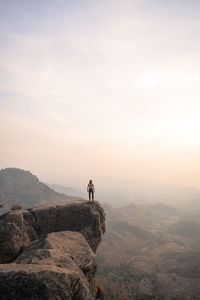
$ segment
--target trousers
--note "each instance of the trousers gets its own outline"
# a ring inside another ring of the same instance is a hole
[[[91,194],[92,196],[92,202],[94,199],[94,193],[93,189],[89,189],[89,200],[91,200]]]

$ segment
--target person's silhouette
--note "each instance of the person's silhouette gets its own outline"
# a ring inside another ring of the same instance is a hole
[[[91,199],[91,194],[92,196],[92,201],[94,201],[94,194],[95,190],[94,185],[92,181],[93,180],[90,180],[87,187],[87,191],[89,194],[89,202]]]

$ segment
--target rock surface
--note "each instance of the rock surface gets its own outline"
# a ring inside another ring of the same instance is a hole
[[[43,266],[35,264],[26,265],[14,264],[1,266],[1,292],[0,299],[5,300],[12,300],[10,299],[23,300],[21,299],[28,300],[44,299],[53,300],[61,299],[84,300],[91,300],[95,298],[90,293],[88,281],[83,277],[85,276],[81,276],[78,270],[73,266],[73,269],[60,268],[55,266],[47,265],[43,265]]]
[[[102,234],[104,233],[105,229],[105,217],[102,208],[98,202],[91,202],[80,200],[82,201],[64,202],[66,203],[45,206],[41,206],[33,208],[28,211],[24,211],[23,215],[25,220],[32,226],[39,237],[43,236],[46,233],[56,232],[68,230],[69,231],[76,231],[82,233],[93,250],[96,251],[97,248],[102,238]]]
[[[32,241],[38,239],[38,237],[31,225],[24,220],[23,213],[20,211],[14,211],[7,214],[5,215],[0,218],[0,263],[7,263],[13,261],[17,256],[21,250],[21,248],[28,245]]]
[[[19,211],[10,213],[1,217],[0,222],[1,226],[0,233],[0,260],[2,264],[0,266],[0,299],[35,299],[84,299],[88,300],[97,299],[97,289],[95,284],[96,258],[95,252],[105,230],[105,218],[104,211],[98,202],[91,203],[86,201],[75,201],[67,203],[48,206],[37,207],[28,211]]]

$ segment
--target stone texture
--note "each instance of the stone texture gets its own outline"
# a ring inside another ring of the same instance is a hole
[[[102,235],[105,231],[105,216],[102,208],[98,202],[90,202],[81,200],[81,201],[66,202],[61,204],[41,206],[28,210],[11,212],[0,217],[0,263],[5,263],[13,261],[20,252],[23,247],[28,245],[32,241],[42,237],[47,233],[65,231],[75,231],[83,234],[93,251],[95,252],[102,238]]]
[[[32,227],[25,221],[23,217],[23,213],[20,211],[16,211],[5,215],[1,217],[0,222],[0,263],[5,263],[13,261],[17,256],[23,247],[29,245],[32,240],[36,240],[38,238],[37,235]]]
[[[96,257],[94,253],[86,241],[82,234],[77,232],[66,231],[64,232],[60,232],[48,234],[46,237],[32,243],[27,247],[24,250],[15,261],[16,263],[27,264],[35,264],[33,263],[42,264],[54,264],[60,267],[67,267],[66,260],[66,253],[67,255],[67,263],[69,260],[69,258],[80,268],[91,284],[93,283],[92,280],[95,276],[96,268]]]
[[[0,264],[0,299],[5,300],[51,299],[57,299],[88,300],[97,299],[98,290],[95,283],[96,261],[95,252],[102,238],[105,228],[105,215],[103,210],[99,203],[96,202],[78,201],[48,206],[43,206],[24,211],[15,211],[0,217],[0,262],[4,264]],[[7,265],[5,263],[13,261]]]
[[[70,268],[60,268],[54,265],[23,264],[19,264],[11,263],[13,264],[1,265],[0,278],[0,299],[5,300],[9,300],[13,299],[18,300],[55,300],[59,299],[84,300],[90,300],[94,299],[89,288],[89,284],[84,276],[79,271],[75,264],[70,266]]]
[[[65,202],[66,203],[44,206],[40,206],[29,210],[24,212],[24,219],[33,227],[35,231],[40,238],[43,234],[54,232],[65,231],[67,230],[80,232],[82,233],[93,250],[96,251],[97,248],[102,238],[102,234],[104,233],[105,229],[105,216],[101,206],[98,202],[90,202],[82,200],[81,201]]]

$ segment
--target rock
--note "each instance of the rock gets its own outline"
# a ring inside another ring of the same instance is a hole
[[[102,235],[105,231],[105,215],[102,208],[98,202],[90,202],[82,200],[84,201],[80,201],[66,202],[61,204],[41,206],[29,210],[19,211],[14,211],[1,216],[0,219],[0,263],[5,263],[13,261],[21,250],[21,248],[28,245],[32,241],[42,237],[47,233],[63,231],[74,231],[82,233],[93,250],[95,252],[102,238]]]
[[[102,208],[98,202],[92,202],[81,200],[79,201],[67,202],[60,204],[40,206],[35,208],[33,208],[28,211],[24,211],[24,219],[32,226],[39,237],[41,237],[47,233],[63,231],[76,231],[82,233],[93,250],[95,252],[102,238],[102,235],[105,231],[105,215]]]
[[[0,263],[5,263],[13,261],[17,256],[21,250],[21,248],[28,245],[31,241],[36,239],[38,238],[34,230],[29,224],[24,221],[23,214],[21,211],[17,211],[4,215],[3,217],[0,221]]]
[[[0,217],[0,262],[5,263],[0,265],[0,299],[5,300],[25,300],[50,299],[92,300],[97,299],[98,290],[95,283],[96,261],[96,257],[95,252],[102,238],[102,235],[105,231],[105,215],[103,210],[99,203],[95,202],[81,201],[72,202],[48,206],[43,206],[24,211],[17,211],[9,213]],[[6,264],[8,261],[13,263]]]
[[[74,264],[69,267],[71,268],[60,268],[54,265],[23,264],[19,264],[11,263],[13,264],[1,265],[0,272],[0,299],[5,300],[9,300],[13,299],[18,300],[60,300],[64,299],[77,300],[93,300],[94,298],[91,294],[88,283],[84,276],[77,270],[79,268]]]
[[[96,257],[94,253],[86,241],[82,234],[77,232],[66,231],[64,232],[52,233],[47,235],[46,237],[32,243],[27,247],[24,250],[15,261],[16,263],[27,264],[54,264],[60,267],[69,267],[66,263],[66,256],[62,256],[67,254],[67,263],[71,259],[82,271],[87,278],[87,280],[91,283],[95,275],[96,269]]]

